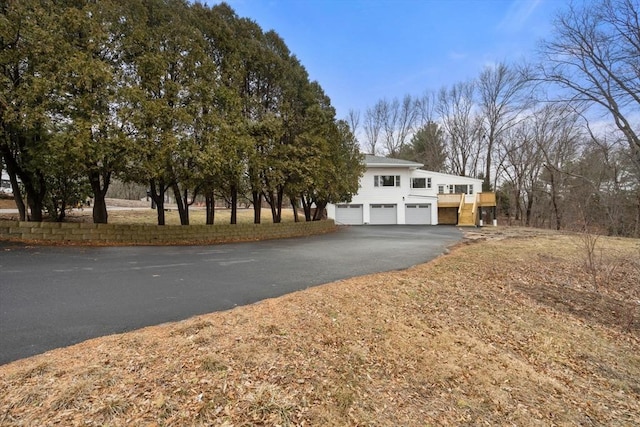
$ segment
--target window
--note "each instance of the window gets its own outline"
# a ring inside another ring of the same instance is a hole
[[[440,194],[444,194],[445,192],[445,186],[443,185],[438,185],[438,193]]]
[[[374,187],[400,187],[400,176],[398,175],[395,176],[391,175],[379,175],[381,176],[376,175],[374,178]]]
[[[432,184],[431,178],[412,178],[411,181],[411,188],[431,188]]]
[[[411,188],[426,188],[426,178],[412,178],[411,181]]]
[[[455,185],[455,193],[458,194],[473,194],[473,185],[471,184],[464,184],[462,185]]]

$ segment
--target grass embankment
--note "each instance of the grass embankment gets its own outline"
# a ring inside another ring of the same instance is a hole
[[[639,317],[640,249],[638,240],[600,238],[597,243],[594,275],[585,270],[584,241],[578,237],[548,233],[532,238],[493,239],[460,247],[433,262],[406,270],[345,280],[250,306],[91,341],[0,367],[0,425],[394,425],[640,425],[640,326]]]
[[[108,211],[108,222],[112,224],[147,224],[152,225],[157,224],[157,215],[156,210],[150,208],[147,202],[113,199],[107,199]],[[74,209],[68,212],[65,221],[72,222],[93,222],[91,207],[85,207],[81,209]],[[189,211],[190,224],[206,224],[206,213],[203,207],[191,207]],[[170,205],[165,212],[165,219],[166,225],[180,225],[180,217],[176,206]],[[253,223],[254,217],[253,207],[246,209],[237,209],[237,223]],[[215,224],[230,224],[230,209],[215,209]],[[17,209],[13,199],[0,199],[0,209]],[[285,207],[282,211],[282,222],[293,221],[293,210]],[[271,210],[262,208],[261,217],[264,223],[272,222]],[[19,215],[14,214],[0,214],[0,219],[17,220]],[[121,210],[113,208],[133,208]],[[303,214],[299,220],[304,221]]]

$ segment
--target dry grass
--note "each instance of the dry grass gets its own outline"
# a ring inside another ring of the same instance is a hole
[[[118,224],[157,224],[157,215],[156,210],[151,210],[147,202],[107,199],[109,223]],[[68,213],[65,220],[69,222],[92,222],[92,213],[91,208],[75,209]],[[204,208],[198,207],[191,207],[189,212],[190,224],[206,224],[206,214]],[[165,213],[165,220],[167,225],[180,225],[179,213],[176,206],[169,206]],[[253,208],[237,210],[237,223],[253,223]],[[215,209],[215,224],[230,224],[230,213],[229,209]],[[16,209],[14,200],[0,199],[0,209]],[[282,209],[282,222],[293,221],[293,209]],[[272,222],[271,209],[262,209],[262,221],[266,223]],[[0,214],[0,219],[17,220],[19,215],[14,214]],[[123,210],[113,208],[133,208]]]
[[[109,223],[116,224],[157,224],[157,214],[155,210],[147,209],[142,210],[111,210],[108,217]],[[74,211],[69,214],[67,218],[68,221],[76,221],[91,222],[91,210],[86,208],[82,211]],[[206,212],[202,209],[191,209],[189,214],[190,220],[190,224],[205,224],[206,220]],[[237,218],[237,223],[253,223],[254,215],[253,208],[249,209],[238,209]],[[230,209],[217,209],[215,213],[214,224],[230,224]],[[167,225],[180,225],[180,219],[177,209],[171,209],[165,212],[165,220]],[[282,216],[282,221],[293,221],[293,211],[290,209],[283,209]],[[262,209],[262,215],[261,220],[266,223],[272,222],[271,213],[269,209]]]
[[[16,206],[14,200],[4,195],[0,198],[0,209],[16,209]]]
[[[249,306],[129,333],[100,338],[0,367],[0,425],[334,425],[422,426],[427,425],[640,425],[640,321],[624,319],[625,307],[638,307],[640,270],[623,262],[611,278],[593,289],[576,236],[532,232],[530,238],[508,238],[515,233],[503,230],[480,236],[481,243],[461,245],[445,257],[405,271],[372,275],[333,283]],[[639,254],[638,240],[601,238],[599,244],[603,254],[612,262]]]

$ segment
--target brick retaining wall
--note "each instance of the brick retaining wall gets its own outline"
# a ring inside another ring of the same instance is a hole
[[[307,236],[326,233],[336,229],[333,220],[306,222],[296,222],[254,224],[218,225],[195,225],[185,226],[173,225],[159,226],[155,225],[72,223],[38,222],[6,221],[0,220],[0,240],[36,241],[41,243],[80,244],[162,245],[179,244],[201,244],[274,239]]]

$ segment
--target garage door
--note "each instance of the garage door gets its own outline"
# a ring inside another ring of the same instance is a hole
[[[370,224],[382,225],[383,224],[397,224],[397,205],[393,204],[372,204],[370,211]]]
[[[431,204],[406,204],[405,215],[406,224],[431,224]]]
[[[363,224],[363,205],[349,204],[341,204],[336,206],[336,216],[335,221],[337,224],[354,225],[359,225]]]

